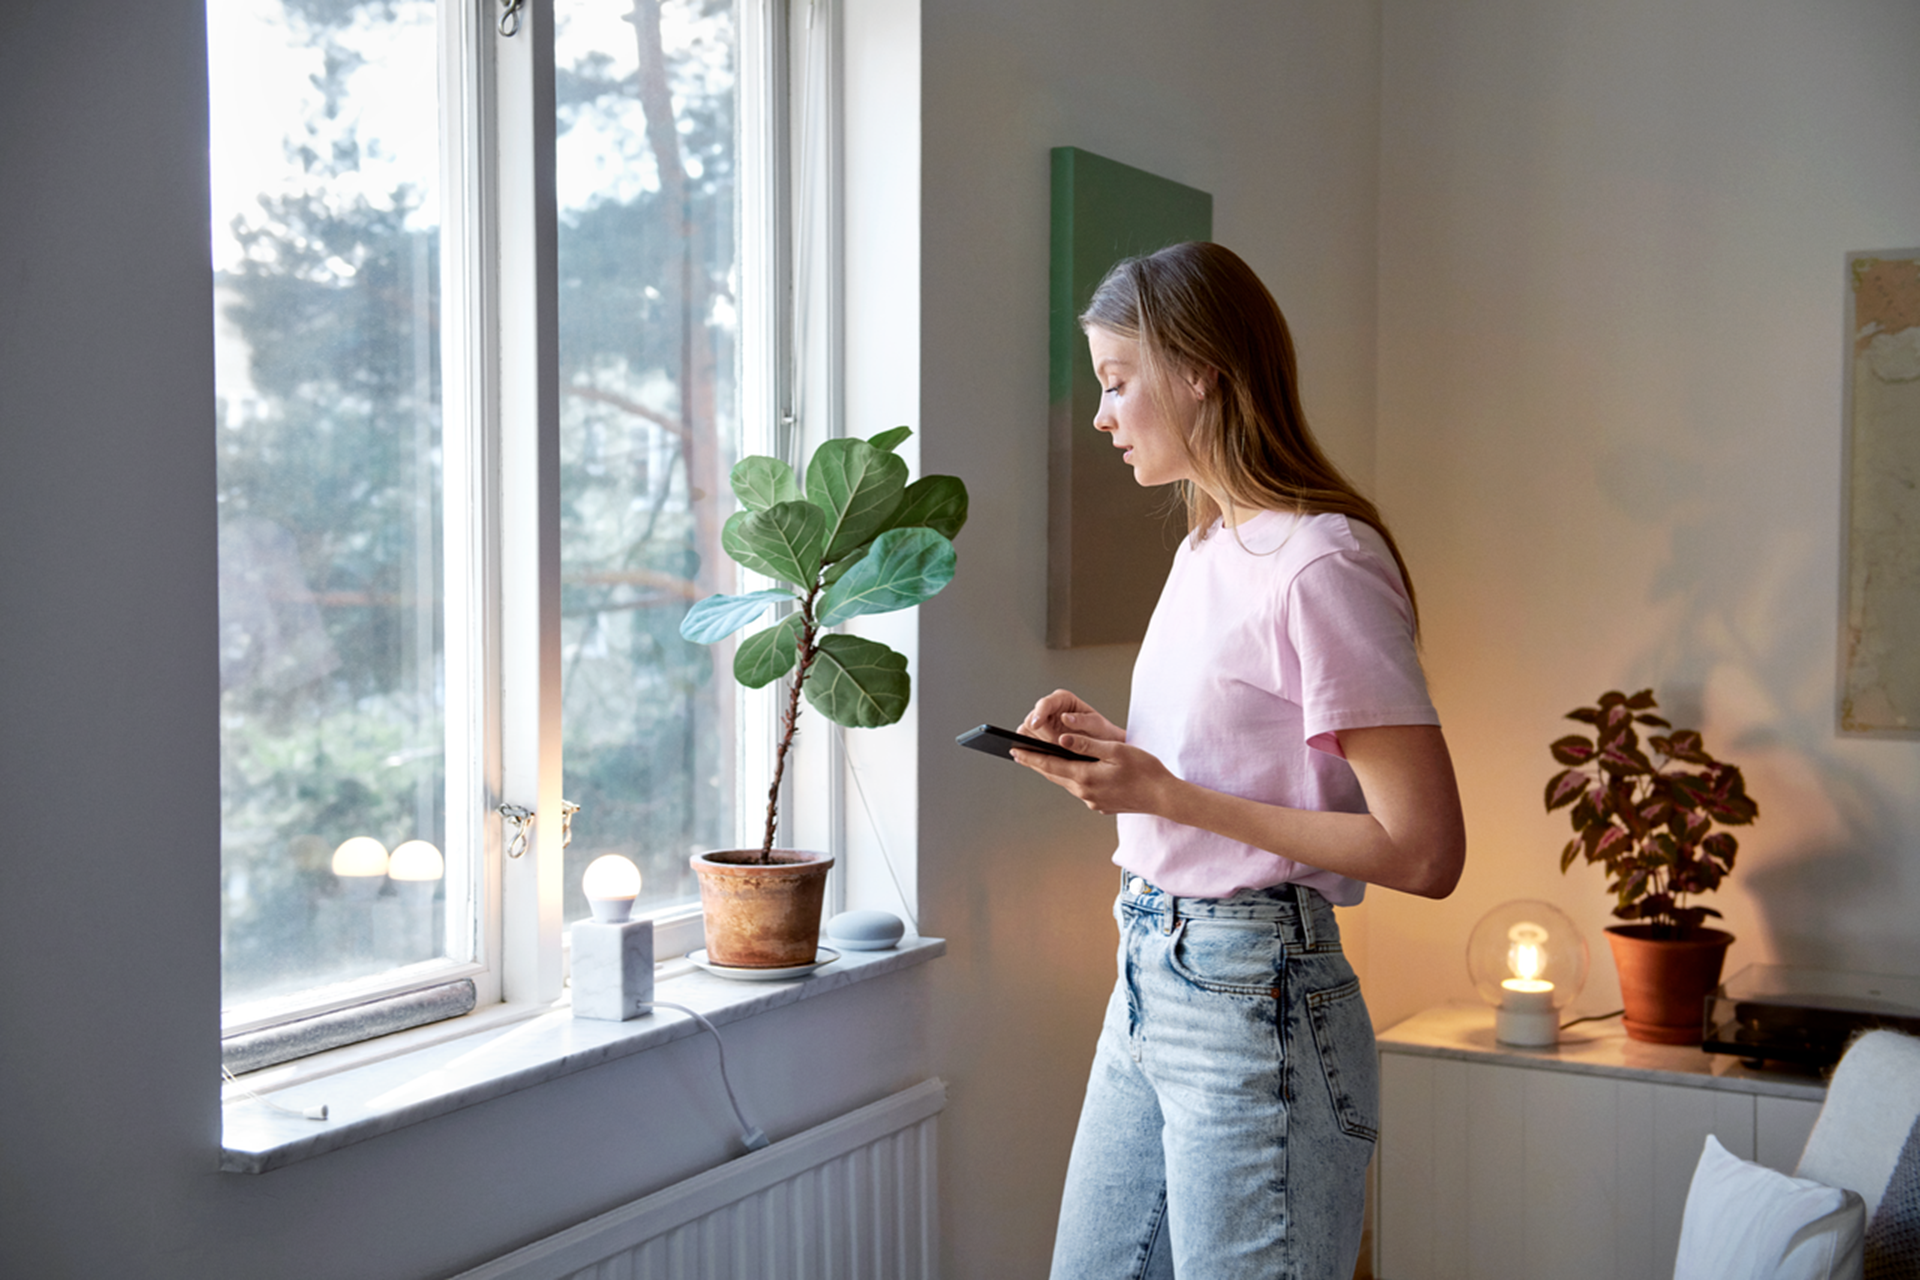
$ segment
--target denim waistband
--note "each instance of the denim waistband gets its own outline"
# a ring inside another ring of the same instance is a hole
[[[1332,906],[1325,897],[1310,887],[1291,882],[1268,887],[1242,890],[1226,898],[1179,897],[1167,893],[1129,871],[1122,878],[1121,902],[1129,910],[1165,916],[1164,927],[1170,930],[1179,919],[1203,918],[1275,923],[1284,932],[1311,947],[1329,945],[1337,949],[1339,936]]]

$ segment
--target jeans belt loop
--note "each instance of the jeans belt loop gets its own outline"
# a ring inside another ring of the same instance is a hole
[[[1179,921],[1178,897],[1171,894],[1166,894],[1168,908],[1165,932],[1170,936],[1175,930]]]
[[[1297,882],[1290,882],[1290,888],[1294,898],[1301,936],[1305,946],[1311,951],[1317,944],[1314,918],[1309,897],[1311,891]]]

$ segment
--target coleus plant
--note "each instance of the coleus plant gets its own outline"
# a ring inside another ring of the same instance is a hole
[[[717,643],[762,618],[773,604],[789,607],[774,623],[741,641],[734,654],[734,677],[748,688],[761,688],[792,672],[776,753],[759,861],[771,862],[782,779],[800,714],[801,696],[830,721],[848,727],[877,727],[897,723],[909,706],[912,691],[905,656],[881,642],[829,629],[862,615],[890,612],[919,604],[941,591],[955,574],[954,538],[966,521],[969,501],[965,484],[955,476],[933,475],[908,483],[908,467],[893,451],[913,433],[904,425],[863,440],[846,438],[824,441],[804,468],[804,482],[786,462],[767,456],[745,457],[731,470],[731,484],[742,508],[722,527],[722,548],[741,566],[784,585],[739,595],[716,594],[693,605],[681,623],[680,634],[693,643]]]
[[[1676,730],[1658,713],[1654,693],[1649,688],[1629,696],[1616,690],[1602,695],[1597,706],[1577,708],[1566,717],[1593,727],[1593,736],[1569,735],[1551,743],[1552,756],[1565,767],[1548,781],[1545,793],[1547,811],[1569,807],[1574,836],[1560,853],[1563,874],[1577,858],[1605,865],[1616,900],[1614,917],[1650,924],[1656,937],[1682,937],[1701,928],[1706,917],[1721,915],[1714,908],[1687,904],[1688,897],[1715,890],[1735,864],[1737,838],[1715,827],[1751,825],[1758,813],[1739,768],[1711,757],[1696,730]],[[1643,750],[1638,726],[1650,731]]]

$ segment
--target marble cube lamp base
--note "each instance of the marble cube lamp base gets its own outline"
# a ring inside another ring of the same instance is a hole
[[[572,1008],[574,1017],[616,1021],[628,1020],[650,1011],[654,984],[654,943],[652,921],[642,920],[617,923],[579,921],[572,926],[571,959]]]

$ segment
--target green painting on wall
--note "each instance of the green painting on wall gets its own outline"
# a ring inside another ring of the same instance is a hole
[[[1207,193],[1077,148],[1052,149],[1048,643],[1054,649],[1140,641],[1183,529],[1170,511],[1168,490],[1138,487],[1119,451],[1092,424],[1101,394],[1077,318],[1106,272],[1122,258],[1149,253],[1175,243],[1212,239],[1212,197]]]

